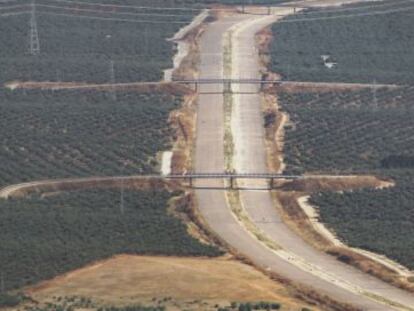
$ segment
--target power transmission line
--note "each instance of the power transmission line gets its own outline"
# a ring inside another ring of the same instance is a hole
[[[0,6],[0,10],[8,10],[24,8],[30,8],[33,6],[30,4],[19,4],[21,5],[7,6]]]
[[[37,24],[36,17],[36,9],[35,0],[33,0],[32,5],[31,15],[30,22],[30,32],[29,36],[30,44],[29,42],[30,48],[30,54],[32,55],[36,55],[40,54],[40,44],[39,40]]]
[[[402,0],[402,1],[395,3],[397,2],[388,2],[379,4],[371,5],[365,5],[367,6],[360,5],[353,7],[333,8],[335,9],[326,8],[322,7],[306,8],[309,9],[315,9],[316,11],[306,11],[300,14],[302,16],[323,14],[334,13],[338,13],[350,11],[373,9],[396,6],[403,4],[409,4],[414,3],[414,0]],[[288,7],[290,6],[285,6]]]
[[[54,2],[59,2],[76,4],[94,6],[98,6],[116,8],[140,9],[157,10],[167,10],[188,11],[199,11],[204,8],[200,7],[201,8],[176,7],[158,7],[138,6],[124,5],[93,2],[87,2],[89,3],[79,1],[61,0],[48,0]]]
[[[103,17],[92,16],[88,15],[84,15],[65,13],[56,13],[52,12],[38,11],[38,14],[46,15],[59,16],[73,17],[89,19],[101,20],[108,21],[129,22],[134,23],[139,23],[160,24],[178,24],[185,25],[189,23],[188,21],[168,21],[162,20],[158,21],[152,20],[145,20],[125,19],[121,18]]]
[[[40,7],[48,8],[74,11],[89,12],[90,12],[102,14],[114,14],[112,15],[118,14],[122,15],[139,16],[143,16],[164,17],[185,17],[192,18],[193,16],[194,15],[175,14],[171,14],[149,13],[140,13],[122,12],[118,12],[102,11],[91,9],[76,8],[74,7],[60,6],[50,5],[38,4],[35,6]]]
[[[30,11],[23,11],[19,12],[15,12],[5,13],[0,13],[0,17],[14,16],[24,14],[29,14],[32,12]]]
[[[337,18],[348,18],[362,16],[386,14],[394,13],[412,9],[412,7],[407,7],[403,8],[399,8],[391,10],[372,12],[355,13],[348,15],[323,16],[312,18],[295,18],[278,21],[278,23],[299,22],[325,20]],[[81,18],[99,19],[104,20],[143,23],[162,23],[185,24],[188,22],[180,21],[169,21],[135,20],[126,18],[108,17],[99,17],[95,16],[66,13],[44,12],[45,11],[38,13],[60,16],[77,16]],[[104,12],[97,10],[62,7],[50,5],[36,4],[36,6],[53,8],[73,11],[73,10],[97,13],[102,14],[109,14],[116,15],[114,14],[129,15],[146,16],[185,17],[190,15],[170,14],[137,13],[124,12],[126,13],[118,12]],[[312,14],[316,14],[320,15],[323,14],[340,12],[352,10],[372,9],[386,6],[395,5],[395,3],[386,3],[381,5],[371,6],[361,6],[357,8],[348,8],[338,9],[320,12],[311,12],[303,13],[299,16],[307,16]],[[177,9],[175,8],[141,7],[128,6],[112,5],[96,3],[94,4],[98,6],[109,7],[138,8],[167,9]],[[84,4],[88,5],[92,5],[91,3],[87,3],[67,0],[48,0],[52,1]],[[408,0],[397,3],[399,4],[404,3],[413,3],[414,0]],[[273,16],[285,17],[288,15],[280,14],[274,14]],[[26,5],[21,5],[20,8],[26,7]],[[15,6],[17,9],[19,6]]]
[[[372,12],[357,13],[344,15],[325,16],[310,18],[296,18],[277,21],[276,23],[284,23],[301,22],[316,21],[325,20],[329,20],[343,18],[365,17],[370,16],[386,15],[395,13],[404,12],[414,9],[414,6],[410,7],[398,8],[397,9],[387,10]],[[283,16],[287,17],[286,15]]]
[[[391,14],[396,13],[409,11],[414,9],[414,5],[413,7],[407,7],[390,10],[386,10],[373,12],[359,13],[344,15],[326,16],[311,18],[295,18],[277,21],[276,23],[283,23],[304,22],[325,20],[329,20],[343,18],[349,18],[360,17],[375,16]],[[172,21],[158,20],[160,21],[152,20],[148,20],[128,19],[108,17],[99,17],[95,16],[74,14],[66,13],[56,13],[52,12],[38,11],[38,14],[52,15],[59,16],[74,17],[99,20],[110,21],[128,22],[135,23],[164,24],[189,24],[185,21]],[[221,24],[232,24],[235,22],[221,22]],[[275,16],[286,17],[289,15],[272,15]],[[268,22],[263,22],[263,24],[268,24]]]
[[[391,14],[395,13],[404,12],[414,9],[414,6],[407,6],[407,7],[371,12],[366,12],[350,14],[343,15],[325,16],[306,18],[292,18],[283,20],[275,21],[274,24],[284,23],[303,22],[312,21],[329,20],[341,18],[348,18],[361,17],[374,16]],[[271,16],[282,17],[289,17],[289,14],[274,14]],[[232,24],[235,22],[222,22],[222,24]],[[318,12],[319,16],[325,13],[323,12]],[[263,22],[263,24],[270,24],[267,22]],[[305,16],[308,14],[303,14],[300,16]],[[259,24],[261,23],[256,23]]]
[[[210,9],[205,7],[194,8],[182,7],[157,7],[141,6],[125,5],[113,4],[94,2],[86,2],[67,0],[47,0],[45,1],[62,3],[75,4],[86,6],[117,8],[121,8],[145,10],[163,10],[192,11],[199,11],[203,9]],[[389,2],[380,4],[363,6],[351,7],[335,9],[327,9],[325,7],[323,12],[314,11],[301,13],[303,15],[310,15],[328,13],[332,13],[357,10],[372,9],[383,7],[399,5],[409,3],[414,3],[414,0],[402,0],[396,3],[394,2]],[[0,0],[0,3],[7,3],[16,1],[18,0]],[[39,6],[45,6],[54,7],[53,5],[43,4],[36,4]],[[222,8],[219,10],[234,10],[234,8]],[[284,8],[288,8],[290,6],[279,6]],[[241,4],[242,11],[245,4]],[[24,4],[21,6],[25,6]]]
[[[206,7],[193,8],[183,7],[159,7],[137,6],[125,5],[111,4],[95,2],[84,2],[69,0],[45,0],[47,1],[65,3],[69,3],[90,6],[98,6],[114,8],[142,9],[153,10],[170,10],[193,11],[199,11],[203,9],[210,9]],[[326,11],[322,13],[331,13],[347,11],[369,9],[375,9],[375,8],[399,5],[407,3],[413,3],[414,0],[402,0],[397,3],[390,1],[392,2],[383,3],[374,5],[370,4],[370,5],[346,8],[332,9],[323,9]],[[304,15],[321,14],[321,12],[312,12],[301,13]],[[220,10],[229,10],[233,11],[235,8],[220,8]],[[241,10],[245,5],[246,4],[241,4]],[[279,6],[285,8],[290,6]]]

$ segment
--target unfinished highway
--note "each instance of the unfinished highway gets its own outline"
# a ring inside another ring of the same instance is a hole
[[[301,238],[282,222],[269,191],[261,190],[240,191],[240,204],[258,229],[276,244],[278,249],[271,249],[249,232],[233,213],[224,190],[197,189],[196,194],[200,211],[211,230],[232,247],[266,270],[274,272],[297,283],[306,285],[338,301],[348,303],[365,310],[411,310],[414,305],[414,295],[389,285],[350,266],[344,264],[306,244]],[[214,84],[200,85],[199,91],[196,144],[194,170],[201,173],[214,173],[226,170],[226,157],[231,156],[236,173],[266,172],[266,159],[261,98],[257,93],[259,86],[244,84],[233,86],[234,94],[232,99],[231,128],[234,146],[234,154],[230,155],[225,152],[224,141],[226,129],[223,86]],[[230,67],[232,79],[259,78],[259,66],[254,37],[259,30],[281,17],[273,16],[257,16],[235,15],[224,17],[209,25],[200,40],[200,79],[225,78]],[[231,53],[231,64],[224,63],[224,47],[229,36],[232,36]],[[276,14],[290,14],[293,10],[285,7],[275,10]],[[212,181],[197,181],[201,187]]]

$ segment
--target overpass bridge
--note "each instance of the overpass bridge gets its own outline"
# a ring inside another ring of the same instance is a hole
[[[182,84],[186,86],[193,86],[196,93],[199,89],[199,85],[223,85],[223,91],[228,93],[232,91],[232,85],[236,84],[243,85],[259,85],[260,87],[259,89],[260,91],[264,89],[264,87],[268,85],[273,86],[281,85],[283,81],[279,80],[253,79],[230,79],[208,78],[204,78],[200,79],[174,79],[171,81],[178,84]]]
[[[199,180],[223,180],[227,181],[228,186],[231,190],[235,188],[235,181],[240,180],[245,180],[247,179],[254,180],[252,179],[268,181],[269,189],[274,189],[274,180],[293,180],[309,178],[313,176],[295,175],[287,175],[272,173],[188,173],[184,174],[179,174],[161,175],[163,176],[156,175],[150,176],[153,178],[161,178],[175,180],[180,179],[185,180],[189,182],[190,187],[194,187],[194,181]]]
[[[32,191],[37,192],[41,191],[52,192],[58,189],[64,191],[77,189],[94,188],[98,186],[108,187],[116,185],[117,183],[123,185],[123,182],[137,181],[164,180],[182,180],[188,183],[189,188],[218,189],[270,190],[274,189],[274,184],[275,180],[281,180],[285,181],[324,178],[339,178],[354,177],[354,175],[288,175],[272,173],[228,173],[224,172],[212,173],[197,173],[191,172],[189,173],[180,174],[158,175],[154,174],[142,175],[112,176],[102,176],[71,178],[40,180],[15,184],[0,188],[0,198],[6,199],[19,192],[28,193]],[[267,182],[267,188],[252,188],[248,187],[244,188],[235,188],[235,181],[240,180],[247,180],[259,180]],[[194,182],[198,180],[216,180],[226,182],[218,186],[195,186]]]
[[[39,192],[39,188],[47,191],[59,189],[64,190],[83,189],[86,187],[93,188],[98,185],[107,187],[115,185],[117,183],[123,184],[123,182],[133,181],[166,180],[182,180],[189,183],[189,187],[195,188],[194,183],[197,180],[217,180],[226,182],[224,186],[230,189],[235,189],[235,181],[239,179],[262,180],[267,181],[270,189],[273,189],[275,180],[291,180],[307,178],[309,176],[301,176],[287,175],[268,173],[259,173],[241,174],[220,172],[218,173],[192,173],[161,175],[152,174],[144,175],[112,176],[102,176],[71,178],[40,180],[15,184],[0,188],[0,198],[6,199],[18,192],[28,192],[32,191]],[[219,187],[209,186],[197,188],[216,189]]]

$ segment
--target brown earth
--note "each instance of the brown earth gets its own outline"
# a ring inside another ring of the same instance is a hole
[[[196,96],[186,96],[180,109],[173,111],[170,115],[170,124],[174,131],[174,135],[173,153],[171,163],[171,174],[181,174],[190,171],[192,160],[192,148],[195,137],[196,107],[195,108],[196,100]]]
[[[197,96],[194,94],[189,94],[184,97],[183,104],[180,108],[174,111],[170,115],[170,124],[174,130],[173,145],[173,154],[171,162],[171,173],[180,174],[191,170],[192,164],[192,156],[195,136],[196,120],[196,110]],[[198,74],[197,68],[200,62],[198,40],[203,33],[207,24],[203,23],[197,27],[188,32],[183,39],[188,45],[188,53],[183,59],[179,67],[173,71],[172,75],[174,79],[196,79]],[[216,18],[211,17],[205,22],[210,22]]]
[[[123,305],[146,302],[150,305],[154,298],[170,297],[172,302],[178,303],[195,310],[211,310],[208,306],[202,307],[202,301],[207,302],[210,307],[217,303],[224,306],[233,301],[273,301],[282,303],[285,310],[299,310],[303,304],[297,299],[289,297],[289,292],[282,286],[274,282],[250,266],[241,263],[226,257],[214,259],[122,255],[103,261],[58,277],[50,281],[44,282],[34,287],[28,288],[25,292],[37,301],[43,302],[50,301],[52,297],[67,296],[76,296],[87,297],[95,301],[107,304]],[[195,300],[200,301],[195,306],[188,303]]]
[[[267,166],[271,172],[275,172],[282,173],[284,169],[283,153],[284,135],[284,127],[289,121],[288,115],[280,110],[277,104],[277,100],[275,96],[266,93],[263,97],[263,110],[265,122],[265,141],[267,152]]]
[[[268,66],[271,60],[270,51],[270,44],[273,39],[273,34],[270,26],[266,27],[256,34],[256,45],[259,50],[261,69],[262,76],[267,80],[279,80],[282,78],[279,74],[268,71]],[[272,92],[267,92],[270,94]],[[266,88],[269,89],[269,87]]]
[[[39,193],[43,195],[65,191],[81,190],[86,189],[115,189],[120,188],[136,190],[154,189],[177,190],[182,189],[181,184],[177,181],[168,181],[155,178],[143,178],[140,176],[131,176],[129,177],[98,177],[80,178],[56,180],[52,180],[38,181],[11,186],[9,191],[8,187],[3,189],[0,197],[4,196],[5,198],[14,197],[23,197],[33,193]]]
[[[179,67],[173,71],[172,75],[175,80],[189,80],[197,78],[198,73],[197,68],[200,61],[199,52],[199,48],[197,42],[200,37],[203,33],[206,27],[206,23],[202,23],[187,33],[182,40],[184,40],[188,46],[188,52],[186,56],[182,60]],[[211,16],[207,17],[207,22],[211,22],[216,19]]]
[[[304,192],[308,193],[326,191],[343,191],[360,189],[365,188],[382,188],[394,186],[393,181],[382,180],[374,176],[354,176],[322,177],[313,176],[306,179],[301,179],[281,182],[275,188],[282,191],[287,191]]]
[[[383,88],[390,89],[394,89],[403,87],[402,85],[384,84],[374,84],[352,83],[318,82],[309,82],[287,81],[282,81],[279,85],[270,87],[266,91],[273,94],[282,91],[288,93],[301,93],[305,92],[312,93],[319,93],[337,91],[357,91],[365,89],[378,89]]]

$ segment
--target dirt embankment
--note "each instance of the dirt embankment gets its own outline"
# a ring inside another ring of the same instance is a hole
[[[270,171],[280,173],[282,173],[285,167],[283,154],[284,138],[284,128],[289,122],[289,116],[280,110],[277,98],[270,90],[268,86],[262,98],[265,133],[265,139],[267,159],[267,165]],[[270,80],[278,80],[281,78],[278,74],[269,72],[267,68],[270,61],[269,50],[270,43],[272,42],[273,38],[271,28],[270,26],[265,28],[256,35],[256,44],[259,50],[260,64],[260,71],[263,78]]]
[[[193,144],[195,137],[196,109],[196,96],[187,96],[184,97],[182,106],[177,110],[173,111],[170,115],[169,121],[173,131],[173,143],[171,163],[171,174],[182,174],[191,171],[191,167],[193,150]]]
[[[183,104],[179,109],[171,112],[169,121],[174,131],[173,144],[173,153],[171,163],[171,173],[179,174],[191,171],[195,136],[196,122],[196,107],[197,97],[195,93],[184,96]],[[177,45],[186,48],[180,48],[179,55],[179,62],[175,66],[170,74],[172,78],[176,79],[187,80],[196,79],[198,74],[197,70],[200,60],[199,53],[198,40],[203,33],[207,23],[215,20],[215,17],[201,12],[202,21],[189,28],[187,32],[181,33],[179,37],[175,38]]]
[[[277,103],[277,99],[274,95],[268,94],[264,94],[262,99],[263,105],[265,132],[265,141],[267,152],[267,165],[270,171],[273,172],[282,173],[285,168],[283,152],[284,140],[284,128],[289,121],[289,115],[279,110]]]
[[[357,91],[367,89],[395,89],[403,87],[402,85],[384,84],[374,84],[352,83],[339,83],[331,82],[333,83],[315,82],[307,82],[285,81],[276,86],[270,87],[267,90],[268,92],[273,93],[282,91],[288,93],[301,93],[305,92],[312,93],[325,93],[335,91]]]
[[[350,176],[320,176],[322,177],[312,176],[306,179],[301,179],[281,182],[276,186],[276,190],[285,191],[304,192],[309,193],[328,191],[344,191],[355,190],[365,188],[382,188],[394,186],[394,182],[387,180],[383,180],[374,176],[354,176],[348,175]]]

